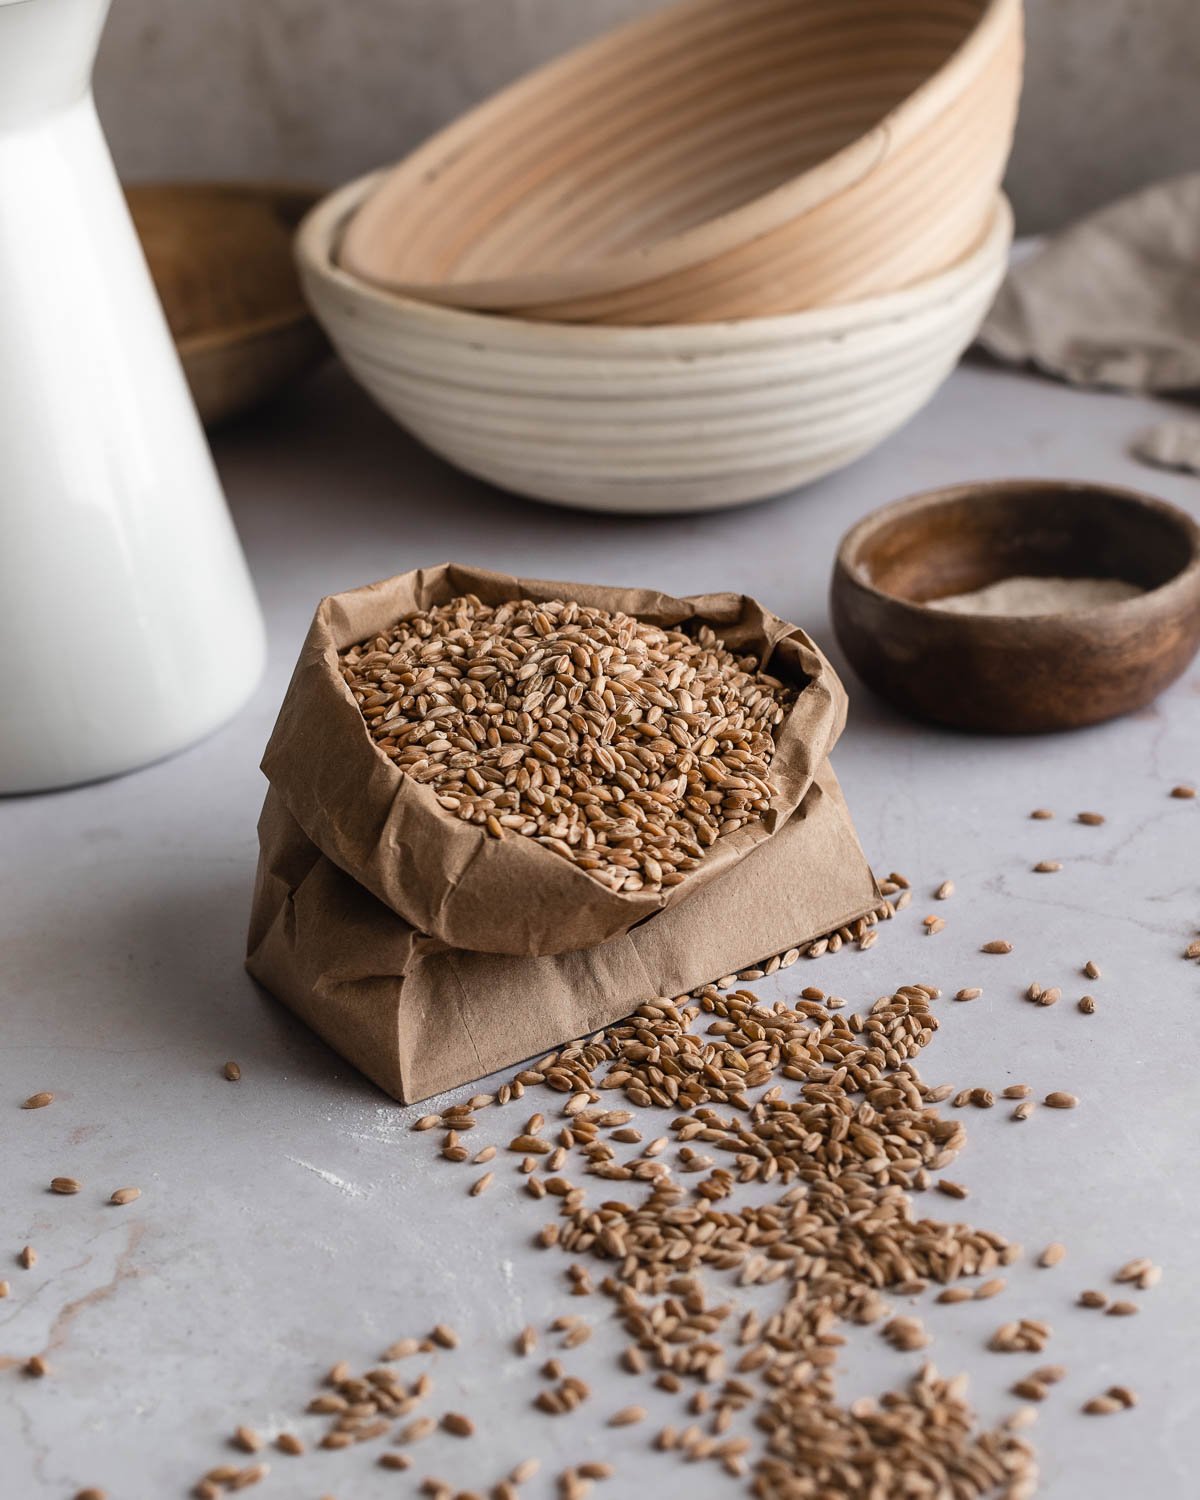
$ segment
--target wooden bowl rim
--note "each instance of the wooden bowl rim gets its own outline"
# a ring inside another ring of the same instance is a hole
[[[417,299],[349,273],[336,259],[336,247],[356,209],[387,168],[351,181],[322,198],[305,216],[295,232],[294,251],[301,271],[342,288],[359,298],[422,319],[428,324],[463,334],[475,332],[481,337],[500,330],[529,334],[562,348],[616,347],[662,354],[663,335],[676,336],[690,354],[725,347],[736,332],[751,330],[767,339],[774,337],[846,337],[877,323],[896,321],[920,312],[975,282],[1012,240],[1013,212],[1005,193],[996,191],[985,233],[969,254],[951,266],[898,291],[835,306],[807,309],[794,313],[703,323],[628,325],[540,321],[497,312],[483,312]]]
[[[450,305],[468,305],[497,288],[495,306],[520,306],[607,294],[666,277],[676,270],[706,261],[774,230],[865,179],[944,112],[1000,47],[1006,28],[1023,22],[1023,0],[982,0],[971,30],[937,69],[862,135],[805,171],[737,207],[653,243],[596,260],[568,271],[544,267],[518,275],[476,278],[465,283],[443,280],[405,283],[413,295],[440,293]],[[640,17],[532,70],[477,104],[380,173],[379,222],[405,202],[406,181],[399,174],[417,178],[468,148],[494,118],[504,118],[523,108],[526,98],[585,71],[589,62],[637,44],[639,37],[685,21],[704,0],[681,4]]]
[[[1200,524],[1180,506],[1131,487],[1084,479],[1050,479],[1034,477],[968,481],[919,492],[873,510],[848,530],[839,544],[835,561],[835,583],[839,574],[857,588],[892,608],[926,621],[934,620],[949,630],[991,628],[999,631],[1014,626],[1026,630],[1033,625],[1076,623],[1119,612],[1126,618],[1157,609],[1168,596],[1194,589],[1200,597]],[[1134,511],[1156,514],[1173,527],[1187,542],[1190,556],[1182,568],[1166,581],[1131,598],[1092,605],[1087,608],[1038,614],[993,614],[965,615],[901,597],[875,585],[865,575],[861,555],[864,544],[885,525],[968,498],[1000,496],[1013,493],[1040,494],[1076,495],[1098,492],[1129,504]]]

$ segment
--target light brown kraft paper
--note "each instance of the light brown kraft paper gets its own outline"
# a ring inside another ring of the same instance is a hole
[[[880,899],[831,768],[823,766],[796,813],[719,880],[709,881],[687,902],[670,905],[630,931],[585,950],[540,957],[495,955],[457,949],[421,934],[319,852],[292,817],[275,789],[269,791],[259,824],[261,852],[254,896],[247,965],[250,972],[353,1064],[401,1103],[428,1097],[549,1050],[618,1020],[655,995],[674,996],[849,923],[878,906]],[[519,888],[510,893],[510,905],[522,900]]]
[[[419,931],[456,947],[491,953],[542,955],[587,948],[621,934],[656,912],[691,902],[785,824],[800,804],[845,724],[845,693],[834,671],[807,635],[746,596],[724,593],[678,599],[650,590],[521,579],[453,564],[415,571],[322,601],[312,623],[263,760],[263,769],[278,796],[311,841],[333,862]],[[575,865],[528,837],[494,838],[439,806],[433,789],[403,774],[376,746],[338,669],[338,651],[387,630],[404,616],[471,592],[490,605],[523,596],[537,601],[564,598],[612,611],[619,610],[664,627],[710,625],[733,652],[754,654],[766,670],[800,690],[779,728],[769,777],[775,790],[768,813],[718,840],[681,883],[662,892],[612,892]]]

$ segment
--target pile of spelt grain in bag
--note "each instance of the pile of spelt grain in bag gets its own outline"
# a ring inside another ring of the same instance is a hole
[[[844,723],[845,693],[828,663],[804,633],[745,597],[726,593],[679,600],[651,591],[520,579],[445,564],[323,600],[313,621],[262,764],[271,786],[264,807],[247,964],[253,974],[387,1091],[408,1100],[454,1086],[624,1016],[649,996],[683,991],[869,915],[880,901],[826,757]]]

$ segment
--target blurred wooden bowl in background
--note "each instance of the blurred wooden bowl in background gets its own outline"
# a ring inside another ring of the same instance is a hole
[[[327,342],[307,309],[294,266],[291,241],[297,224],[319,195],[308,188],[262,183],[211,183],[127,184],[125,194],[199,413],[208,426],[254,408],[317,366],[328,352]]]

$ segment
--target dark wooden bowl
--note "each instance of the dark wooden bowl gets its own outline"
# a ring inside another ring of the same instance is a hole
[[[850,529],[839,547],[830,594],[837,641],[866,685],[908,714],[946,725],[994,733],[1044,732],[1080,727],[1125,714],[1148,703],[1186,669],[1200,645],[1200,526],[1172,505],[1136,492],[1087,482],[1018,480],[964,484],[919,495],[881,508]],[[967,615],[929,608],[928,602],[1020,575],[1119,578],[1146,588],[1146,594],[1073,613],[1031,615]]]

